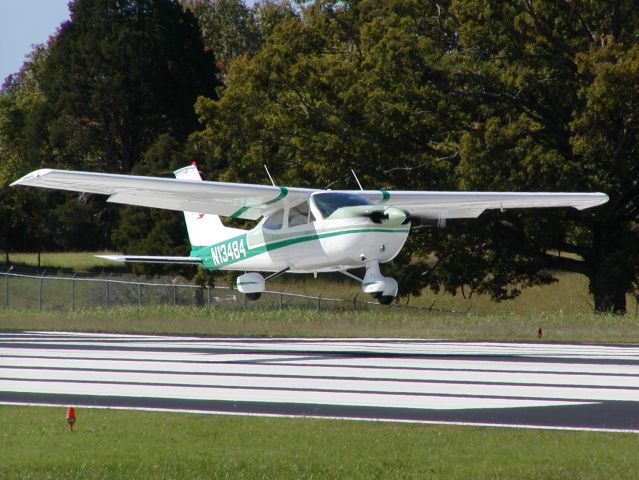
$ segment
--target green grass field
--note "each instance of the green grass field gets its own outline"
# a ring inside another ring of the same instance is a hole
[[[29,310],[0,309],[0,330],[53,330],[98,332],[188,334],[220,336],[336,337],[441,338],[475,340],[509,340],[538,341],[537,328],[543,328],[543,341],[639,342],[639,320],[633,316],[614,316],[589,314],[577,315],[550,314],[542,315],[462,315],[430,314],[422,311],[380,308],[357,311],[316,312],[306,309],[287,309],[281,310],[252,308],[246,309],[215,309],[175,307],[109,308],[86,309],[73,312],[41,312]]]
[[[485,428],[306,419],[269,418],[90,409],[78,409],[76,431],[72,434],[66,431],[65,408],[47,408],[0,406],[0,478],[15,479],[147,479],[151,478],[288,479],[360,479],[381,478],[406,479],[635,479],[639,470],[639,441],[637,435],[604,433]]]

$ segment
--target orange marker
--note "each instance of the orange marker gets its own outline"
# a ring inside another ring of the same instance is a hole
[[[74,407],[68,407],[66,417],[70,432],[73,432],[73,427],[76,420],[75,409]]]

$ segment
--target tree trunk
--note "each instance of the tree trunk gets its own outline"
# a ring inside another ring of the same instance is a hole
[[[622,315],[626,313],[626,289],[622,286],[617,285],[611,282],[601,282],[596,279],[591,278],[590,289],[594,297],[595,311],[597,313],[618,314]]]
[[[606,226],[599,226],[594,229],[593,255],[590,262],[589,269],[590,291],[593,295],[596,313],[626,314],[626,292],[630,291],[635,274],[632,265],[628,260],[627,244],[629,239],[619,234],[619,230]]]

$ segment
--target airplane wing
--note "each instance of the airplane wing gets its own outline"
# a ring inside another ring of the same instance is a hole
[[[182,211],[205,213],[254,220],[275,209],[297,204],[309,198],[311,194],[322,190],[247,184],[216,182],[89,172],[41,169],[27,175],[12,184],[108,195],[109,202]],[[363,196],[374,204],[394,206],[407,210],[411,215],[429,218],[476,218],[486,209],[535,208],[544,207],[573,207],[581,210],[608,202],[608,196],[602,193],[497,192],[443,192],[368,190],[360,191],[334,191]]]
[[[539,192],[438,192],[416,191],[354,191],[348,192],[363,196],[375,204],[394,206],[408,211],[411,215],[428,218],[476,218],[484,211],[490,209],[498,209],[502,210],[518,208],[571,207],[581,210],[603,204],[608,201],[608,196],[603,193],[561,193]]]
[[[182,264],[201,265],[202,259],[198,257],[161,256],[149,256],[127,255],[95,255],[96,257],[118,262],[154,263],[175,264]]]
[[[108,195],[108,202],[132,205],[219,215],[254,220],[260,218],[265,212],[288,205],[294,205],[308,199],[315,190],[309,189],[204,181],[89,172],[48,169],[42,169],[30,173],[13,183],[12,186],[20,185]]]

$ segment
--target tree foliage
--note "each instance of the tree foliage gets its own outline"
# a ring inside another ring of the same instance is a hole
[[[71,19],[62,26],[50,49],[43,73],[42,86],[53,113],[49,126],[50,142],[57,148],[59,162],[71,166],[82,165],[104,170],[129,172],[140,160],[144,152],[161,133],[168,133],[181,140],[198,127],[192,106],[199,95],[215,96],[216,73],[211,54],[206,55],[195,17],[171,0],[77,0],[71,4]]]
[[[227,70],[227,66],[235,59],[244,56],[252,57],[259,51],[264,41],[272,32],[276,25],[287,19],[296,17],[296,10],[287,2],[280,2],[269,0],[258,2],[249,7],[243,0],[181,0],[181,4],[195,15],[202,29],[202,36],[206,47],[214,53],[218,65],[224,74]]]
[[[192,143],[209,152],[210,168],[220,168],[220,158],[229,163],[221,179],[260,180],[261,165],[267,163],[279,182],[318,186],[351,187],[348,171],[354,167],[368,188],[603,191],[612,197],[609,205],[584,212],[562,210],[485,214],[478,222],[452,221],[446,231],[422,232],[409,240],[413,256],[403,254],[403,271],[412,278],[401,286],[416,295],[426,284],[435,289],[488,293],[495,299],[513,298],[526,286],[554,281],[551,271],[565,270],[588,275],[597,311],[625,310],[625,293],[635,288],[638,269],[636,250],[636,122],[637,14],[632,2],[542,2],[473,0],[444,2],[404,0],[389,1],[364,0],[347,2],[317,1],[300,16],[280,24],[255,56],[235,61],[226,78],[227,87],[219,103],[200,98],[197,110],[206,129],[192,136]]]
[[[220,84],[212,53],[205,52],[199,28],[193,15],[171,0],[76,0],[70,4],[71,18],[62,25],[46,47],[38,47],[20,72],[9,79],[0,96],[0,151],[2,155],[0,174],[4,185],[36,167],[52,167],[129,173],[140,163],[146,152],[163,135],[168,135],[181,145],[198,126],[193,106],[198,95],[216,98],[215,87]],[[111,232],[119,223],[119,209],[105,205],[104,200],[82,195],[79,199],[61,193],[12,190],[0,202],[7,210],[5,248],[38,249],[97,249],[112,246]],[[167,244],[152,235],[163,227],[151,228],[145,250],[159,252]],[[34,215],[23,219],[15,205]],[[131,240],[133,247],[141,248],[138,238]],[[165,234],[178,240],[173,230]],[[117,234],[115,244],[124,245]]]

